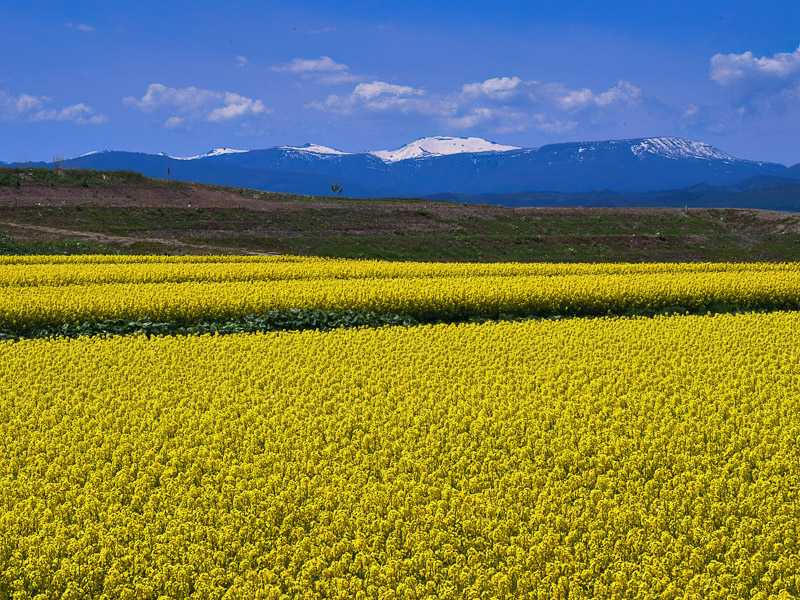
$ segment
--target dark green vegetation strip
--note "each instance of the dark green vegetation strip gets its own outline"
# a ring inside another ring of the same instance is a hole
[[[124,185],[142,187],[162,187],[166,185],[177,187],[184,187],[191,185],[184,182],[169,182],[147,178],[140,173],[131,171],[107,171],[88,169],[66,169],[58,170],[40,167],[13,168],[5,167],[0,169],[0,186],[7,186],[18,187],[34,185],[42,186],[87,187],[104,187]]]
[[[175,321],[165,322],[156,322],[146,319],[131,321],[122,319],[59,325],[54,327],[9,329],[0,328],[0,341],[28,339],[57,338],[76,338],[81,336],[126,335],[142,334],[151,335],[192,335],[215,334],[224,335],[242,333],[313,330],[326,331],[342,328],[398,326],[409,327],[424,324],[463,323],[482,323],[503,321],[548,320],[561,320],[567,318],[600,318],[613,316],[632,317],[652,317],[663,315],[705,314],[771,312],[767,308],[756,310],[748,309],[732,304],[713,304],[703,308],[691,310],[681,306],[667,307],[659,310],[645,309],[631,309],[622,314],[586,315],[525,315],[503,314],[493,316],[477,315],[448,320],[440,319],[419,319],[407,315],[352,311],[330,311],[306,309],[293,309],[289,311],[271,311],[264,314],[223,321],[201,321],[189,323]]]
[[[127,335],[141,333],[152,335],[197,335],[213,333],[228,334],[255,332],[293,331],[310,329],[326,331],[337,328],[376,327],[391,325],[413,326],[419,324],[418,320],[408,316],[354,311],[331,311],[300,309],[294,309],[287,311],[271,311],[258,315],[249,315],[239,319],[215,321],[182,322],[178,321],[156,322],[146,319],[132,321],[123,319],[67,324],[51,327],[0,329],[0,340],[34,338],[63,337],[75,338],[81,336],[106,335]]]

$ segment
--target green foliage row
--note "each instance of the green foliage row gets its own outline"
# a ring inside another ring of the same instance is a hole
[[[343,311],[294,308],[288,311],[276,310],[256,315],[249,315],[239,319],[189,322],[176,321],[160,322],[147,319],[134,320],[118,319],[99,321],[89,321],[78,324],[66,323],[51,327],[21,328],[0,328],[0,341],[9,340],[52,338],[77,338],[83,336],[122,335],[193,335],[214,334],[225,335],[242,333],[311,330],[328,331],[341,328],[400,326],[410,327],[423,324],[504,322],[508,321],[517,322],[531,320],[561,320],[575,315],[526,315],[504,314],[490,316],[477,314],[457,319],[422,319],[400,314],[384,314],[367,311],[347,310]],[[719,303],[702,310],[693,310],[680,306],[668,307],[660,310],[646,309],[632,309],[620,315],[584,316],[582,318],[603,318],[609,316],[639,316],[650,317],[681,314],[735,314],[747,312],[772,312],[768,309],[747,310],[736,305]]]
[[[338,328],[377,327],[392,325],[412,326],[420,323],[410,316],[354,311],[328,311],[297,308],[287,311],[271,311],[258,315],[249,315],[242,318],[222,321],[201,321],[190,323],[178,321],[159,322],[148,319],[133,320],[119,319],[86,322],[78,324],[65,324],[53,327],[42,327],[23,329],[0,329],[0,340],[31,338],[67,337],[72,338],[100,335],[128,335],[142,333],[149,335],[197,335],[217,333],[222,335],[251,332],[294,331],[299,330],[321,330],[326,331]]]

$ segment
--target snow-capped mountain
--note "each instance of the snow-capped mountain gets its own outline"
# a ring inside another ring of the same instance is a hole
[[[76,156],[69,160],[71,160],[81,158],[92,155],[97,154],[112,152],[112,150],[110,149],[106,149],[104,150],[99,150],[91,151],[81,155]]]
[[[631,146],[631,151],[640,158],[647,153],[674,159],[685,159],[689,158],[733,161],[737,159],[706,143],[674,137],[644,138],[638,143]]]
[[[184,157],[168,156],[175,160],[194,160],[230,154],[242,153],[249,152],[246,150],[241,150],[225,147],[227,148],[216,148],[206,153],[189,157]],[[169,156],[167,155],[162,153],[162,155]]]
[[[518,147],[498,144],[476,137],[463,138],[442,136],[435,136],[422,138],[403,146],[396,150],[371,151],[370,153],[386,162],[395,162],[415,158],[440,156],[467,153],[500,152],[521,149]]]
[[[500,152],[520,149],[519,147],[499,144],[475,137],[464,138],[441,136],[435,136],[418,139],[395,150],[381,150],[367,152],[386,162],[395,162],[415,158],[440,156],[467,153]],[[347,152],[326,146],[309,142],[300,146],[277,146],[277,150],[293,151],[317,155],[350,155],[359,153]],[[242,153],[247,151],[228,148],[218,148],[206,153],[189,157],[170,157],[179,160],[194,160],[236,153]]]
[[[553,144],[535,148],[522,148],[490,142],[480,138],[462,138],[438,136],[422,138],[393,151],[349,152],[313,143],[300,146],[282,146],[250,151],[220,148],[192,157],[176,157],[124,152],[106,152],[90,154],[65,161],[65,165],[89,168],[135,170],[152,177],[166,177],[168,168],[173,179],[304,194],[327,195],[332,184],[338,182],[344,189],[344,195],[358,197],[394,197],[425,196],[447,192],[462,194],[508,193],[536,191],[581,192],[607,189],[623,192],[677,189],[701,184],[728,186],[753,177],[800,177],[800,172],[778,164],[738,159],[706,143],[674,137],[661,137]]]
[[[313,154],[328,155],[342,155],[353,154],[351,153],[345,152],[329,147],[312,143],[307,143],[303,145],[295,147],[289,146],[280,146],[279,149],[286,150],[292,150],[301,152],[305,152]]]

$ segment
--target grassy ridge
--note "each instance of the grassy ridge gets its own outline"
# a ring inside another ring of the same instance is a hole
[[[167,182],[148,178],[140,173],[131,171],[107,171],[88,169],[52,169],[40,167],[24,168],[11,168],[5,167],[0,169],[0,186],[20,187],[25,186],[59,186],[72,187],[76,186],[87,187],[103,187],[121,185],[160,187],[165,185],[186,186],[184,182]]]
[[[47,226],[77,233],[47,236],[21,227],[0,226],[0,254],[78,254],[117,253],[134,254],[203,252],[203,246],[215,245],[205,253],[219,253],[219,246],[232,253],[268,252],[348,258],[372,258],[392,260],[606,262],[671,261],[800,261],[800,234],[782,229],[740,210],[690,211],[689,216],[640,214],[635,220],[628,215],[605,215],[586,209],[565,215],[527,216],[511,209],[499,214],[488,211],[485,216],[423,217],[436,225],[429,233],[412,230],[421,217],[412,211],[391,221],[378,221],[382,217],[364,203],[351,211],[330,209],[310,214],[264,214],[238,209],[125,208],[89,206],[78,208],[0,208],[0,219],[20,225]],[[369,223],[382,222],[389,232],[377,234],[369,230]],[[112,236],[129,236],[142,239],[133,243],[121,243]],[[99,234],[110,239],[82,238],[81,232]],[[194,245],[189,249],[170,245],[174,241]],[[158,235],[159,241],[146,239]]]
[[[303,196],[149,179],[135,173],[79,170],[58,172],[47,169],[0,169],[0,254],[91,253],[172,254],[197,253],[279,253],[335,257],[404,260],[560,262],[719,261],[800,261],[800,214],[730,209],[541,208],[520,209],[406,199],[344,199]],[[220,205],[203,204],[199,197],[212,192],[224,201]],[[17,191],[37,194],[36,202],[19,203]],[[246,208],[236,206],[243,200],[252,203]],[[176,206],[175,196],[185,199]]]

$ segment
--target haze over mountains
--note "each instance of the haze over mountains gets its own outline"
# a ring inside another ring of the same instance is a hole
[[[95,152],[63,161],[66,167],[137,171],[151,177],[167,178],[167,169],[173,179],[301,194],[330,195],[333,183],[341,185],[345,197],[430,197],[468,202],[502,203],[512,205],[589,205],[738,206],[800,210],[800,164],[789,167],[780,164],[738,159],[706,143],[671,137],[553,144],[531,149],[497,144],[478,138],[457,138],[440,136],[419,139],[396,150],[351,153],[320,145],[284,146],[248,151],[222,147],[197,156],[184,157],[117,151]]]

